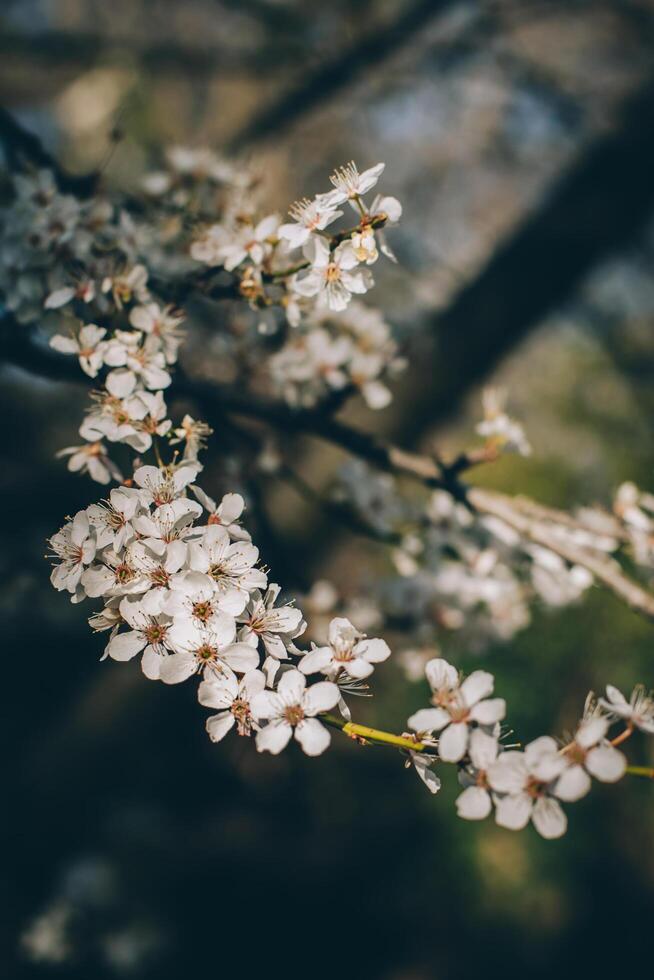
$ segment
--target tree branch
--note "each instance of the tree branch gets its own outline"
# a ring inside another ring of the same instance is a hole
[[[624,104],[614,128],[588,148],[566,174],[545,194],[541,203],[499,248],[479,275],[459,292],[447,309],[430,320],[436,338],[428,351],[423,351],[412,376],[410,416],[403,427],[412,441],[417,441],[427,428],[454,415],[470,386],[483,380],[500,360],[576,290],[586,275],[602,260],[634,241],[644,231],[654,206],[654,113],[654,77]]]
[[[236,152],[271,137],[277,138],[301,116],[319,107],[356,79],[365,71],[381,63],[404,45],[434,17],[443,13],[455,0],[415,0],[392,23],[376,28],[352,45],[345,48],[333,59],[321,65],[312,72],[305,72],[301,80],[261,109],[231,140],[228,147],[230,152]]]

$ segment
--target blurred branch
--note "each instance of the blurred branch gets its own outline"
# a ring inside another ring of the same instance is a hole
[[[570,296],[590,270],[609,255],[632,242],[643,231],[654,207],[654,113],[654,80],[650,79],[624,106],[613,130],[592,144],[544,197],[540,205],[492,256],[483,271],[458,293],[448,308],[430,321],[436,335],[431,357],[423,356],[413,369],[410,414],[403,425],[409,439],[417,440],[425,429],[451,416],[470,387],[488,375],[499,361]],[[424,365],[425,373],[420,376],[420,364]]]
[[[287,434],[306,434],[322,439],[387,472],[412,478],[429,487],[444,489],[479,514],[494,516],[513,528],[520,536],[557,554],[569,563],[585,567],[591,574],[635,611],[654,621],[654,596],[626,576],[614,559],[576,544],[556,532],[556,521],[545,517],[547,511],[538,504],[526,506],[527,498],[520,497],[517,502],[505,494],[477,487],[465,487],[459,480],[466,459],[468,466],[478,465],[479,459],[475,454],[459,457],[450,465],[435,458],[407,451],[377,436],[352,427],[316,409],[304,410],[293,409],[281,402],[259,397],[241,388],[221,386],[206,381],[189,379],[182,374],[170,390],[171,394],[191,397],[210,410],[255,419]],[[26,330],[18,328],[18,337],[2,347],[9,361],[31,369],[35,365],[53,372],[46,375],[67,380],[74,374],[79,382],[83,378],[71,358],[72,371],[65,371],[60,363],[65,356],[33,347]]]
[[[43,67],[71,69],[75,72],[112,61],[124,64],[125,56],[136,59],[143,68],[151,72],[180,72],[189,77],[205,77],[212,74],[229,72],[233,75],[277,65],[281,67],[303,50],[300,40],[295,42],[287,37],[276,38],[274,44],[267,44],[253,51],[241,50],[232,45],[203,44],[185,45],[178,39],[156,42],[131,36],[114,36],[85,31],[73,32],[53,29],[32,34],[5,30],[0,36],[0,56],[7,59],[32,60]]]
[[[355,80],[365,71],[379,65],[403,46],[434,17],[454,5],[455,0],[414,0],[395,21],[377,28],[340,51],[335,58],[317,67],[313,72],[305,71],[299,81],[262,108],[232,139],[228,145],[229,152],[236,152],[268,138],[277,138],[301,117],[322,105]]]
[[[46,168],[52,171],[60,190],[87,197],[97,185],[98,175],[94,173],[79,176],[68,174],[45,148],[39,138],[24,127],[4,108],[0,106],[0,138],[8,163],[12,169],[21,170],[32,168]]]

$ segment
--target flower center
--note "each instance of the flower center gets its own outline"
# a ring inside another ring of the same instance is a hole
[[[166,587],[168,584],[170,577],[169,573],[161,566],[159,566],[151,572],[149,578],[154,585]]]
[[[209,644],[204,644],[196,650],[196,656],[201,660],[205,662],[211,661],[217,659],[217,649]]]
[[[284,713],[284,718],[291,726],[297,726],[304,718],[304,711],[300,705],[290,705],[285,708]]]
[[[146,638],[150,644],[159,644],[164,640],[167,632],[167,627],[159,624],[152,624],[143,631]]]
[[[328,283],[332,283],[337,282],[340,278],[340,269],[337,263],[331,261],[327,266],[325,272],[325,278]]]
[[[212,608],[211,603],[207,600],[195,603],[192,608],[193,615],[202,622],[206,623],[210,618],[212,614]]]
[[[245,701],[238,698],[233,701],[230,711],[234,716],[237,726],[237,731],[239,735],[250,735],[252,727],[251,720],[251,714],[249,704]]]
[[[127,564],[124,563],[117,566],[115,570],[115,578],[117,582],[122,584],[130,581],[134,575],[133,569]]]

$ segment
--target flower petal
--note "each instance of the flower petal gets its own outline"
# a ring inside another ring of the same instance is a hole
[[[295,738],[300,743],[305,754],[312,756],[317,756],[323,753],[328,747],[331,741],[331,736],[328,730],[315,718],[306,718],[295,728]]]

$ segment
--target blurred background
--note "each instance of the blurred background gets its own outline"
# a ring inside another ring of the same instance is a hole
[[[430,0],[337,0],[321,5],[301,0],[3,0],[0,11],[0,102],[74,174],[102,169],[107,186],[134,187],[167,144],[205,145],[253,160],[265,176],[272,210],[323,187],[332,168],[354,157],[361,167],[386,161],[384,191],[402,199],[405,216],[392,241],[400,263],[377,268],[375,296],[412,359],[390,408],[376,415],[352,402],[344,416],[408,445],[454,451],[471,437],[483,382],[503,383],[535,449],[531,459],[504,459],[474,479],[559,506],[607,502],[623,479],[654,489],[654,4],[646,0]],[[653,785],[631,778],[569,808],[570,832],[557,842],[457,820],[454,781],[433,799],[395,754],[338,740],[320,761],[293,751],[263,759],[239,739],[211,745],[191,687],[172,690],[144,681],[137,664],[98,663],[103,639],[90,637],[83,613],[50,588],[43,544],[68,514],[96,499],[98,487],[67,472],[53,451],[74,441],[87,392],[5,365],[0,368],[2,538],[0,606],[5,664],[3,707],[7,830],[0,888],[7,977],[156,978],[269,975],[399,980],[632,975],[649,969],[654,906]],[[653,682],[652,628],[597,588],[577,606],[555,613],[534,609],[529,627],[482,654],[523,740],[573,726],[588,688]],[[251,527],[267,562],[292,595],[320,577],[335,581],[346,599],[389,566],[383,547],[335,530],[288,487],[263,479],[247,488]],[[358,721],[383,720],[398,731],[425,694],[392,660],[376,676],[377,702],[361,702]],[[342,460],[307,440],[297,445],[301,471],[323,486]],[[219,431],[208,454],[208,489],[230,485],[230,461]],[[652,747],[634,739],[632,762],[652,765]],[[461,649],[456,663],[473,670],[481,654]]]

